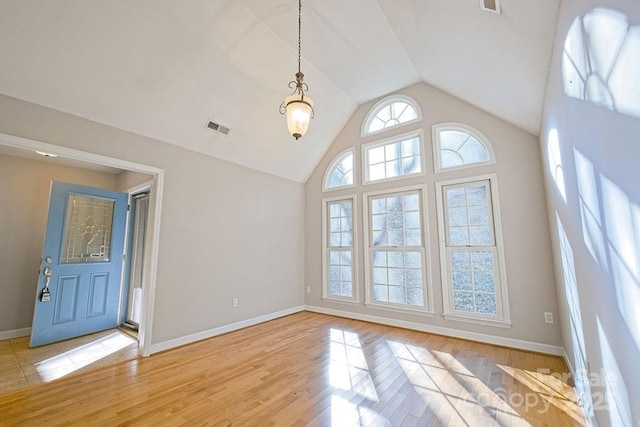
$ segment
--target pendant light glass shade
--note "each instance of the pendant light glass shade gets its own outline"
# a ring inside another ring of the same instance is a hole
[[[295,93],[285,98],[284,105],[285,105],[287,122],[288,129],[290,133],[296,140],[303,136],[307,132],[313,112],[313,103],[312,99],[302,93]]]

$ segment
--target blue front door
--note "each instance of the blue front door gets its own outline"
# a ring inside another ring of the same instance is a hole
[[[116,327],[118,323],[121,287],[121,275],[123,260],[128,194],[59,182],[53,182],[52,186],[44,246],[32,327],[31,343],[33,347]]]

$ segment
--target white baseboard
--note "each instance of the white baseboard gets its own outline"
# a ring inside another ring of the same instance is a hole
[[[306,310],[304,306],[299,306],[291,308],[234,323],[208,330],[189,335],[166,341],[150,345],[150,354],[156,353],[162,351],[188,344],[205,339],[261,323]]]
[[[28,336],[30,336],[31,332],[31,328],[29,327],[25,328],[5,331],[0,331],[0,340],[6,340],[10,339],[23,337]]]
[[[565,351],[562,347],[522,340],[507,338],[455,329],[412,322],[327,308],[307,305],[299,306],[253,318],[208,330],[151,345],[150,354],[159,352],[251,326],[305,310],[313,312],[331,315],[382,324],[469,340],[559,356],[563,356],[567,360]]]
[[[382,317],[320,307],[306,305],[305,310],[314,312],[376,323],[442,335],[502,346],[548,354],[559,356],[564,356],[564,351],[562,347],[528,341],[501,337],[449,328],[393,319]]]

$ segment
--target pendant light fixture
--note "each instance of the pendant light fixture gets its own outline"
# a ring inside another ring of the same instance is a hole
[[[286,116],[288,129],[291,135],[297,140],[307,132],[310,120],[314,117],[313,101],[309,97],[305,95],[305,91],[308,91],[308,85],[303,81],[304,75],[301,71],[301,0],[298,0],[299,4],[298,17],[298,71],[295,75],[295,80],[289,83],[289,88],[294,88],[293,93],[284,100],[280,106],[280,113]]]

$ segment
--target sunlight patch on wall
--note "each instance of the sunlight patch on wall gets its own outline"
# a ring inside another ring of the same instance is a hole
[[[589,159],[574,149],[584,241],[588,250],[601,267],[608,273],[615,289],[618,308],[639,350],[640,348],[640,310],[636,309],[640,306],[640,207],[631,201],[622,189],[605,176],[596,171]]]
[[[620,370],[606,334],[603,328],[599,317],[596,317],[603,365],[603,377],[601,379],[605,388],[607,408],[612,426],[630,426],[634,425],[631,417],[630,403],[626,384]]]
[[[562,264],[562,268],[564,287],[569,311],[569,315],[574,363],[574,381],[577,392],[584,408],[589,417],[592,419],[594,414],[586,355],[586,350],[578,287],[576,276],[573,252],[560,218],[556,211],[556,220]]]
[[[615,284],[618,307],[636,343],[637,347],[640,351],[640,304],[640,207],[632,202],[624,192],[605,176],[601,176],[604,212],[608,242],[612,276]]]
[[[565,39],[562,63],[563,85],[565,94],[570,97],[587,101],[599,106],[631,116],[640,117],[640,42],[640,26],[629,26],[626,15],[614,10],[603,8],[595,8],[581,17],[577,17],[572,24]]]
[[[565,203],[567,202],[564,175],[561,156],[559,139],[557,130],[554,128],[549,131],[547,142],[547,146],[549,166],[551,175],[553,178],[557,188],[561,195]]]
[[[583,237],[585,245],[596,262],[607,272],[608,266],[599,202],[597,179],[593,164],[577,150],[574,149],[574,154],[579,195],[579,200],[583,232]]]

